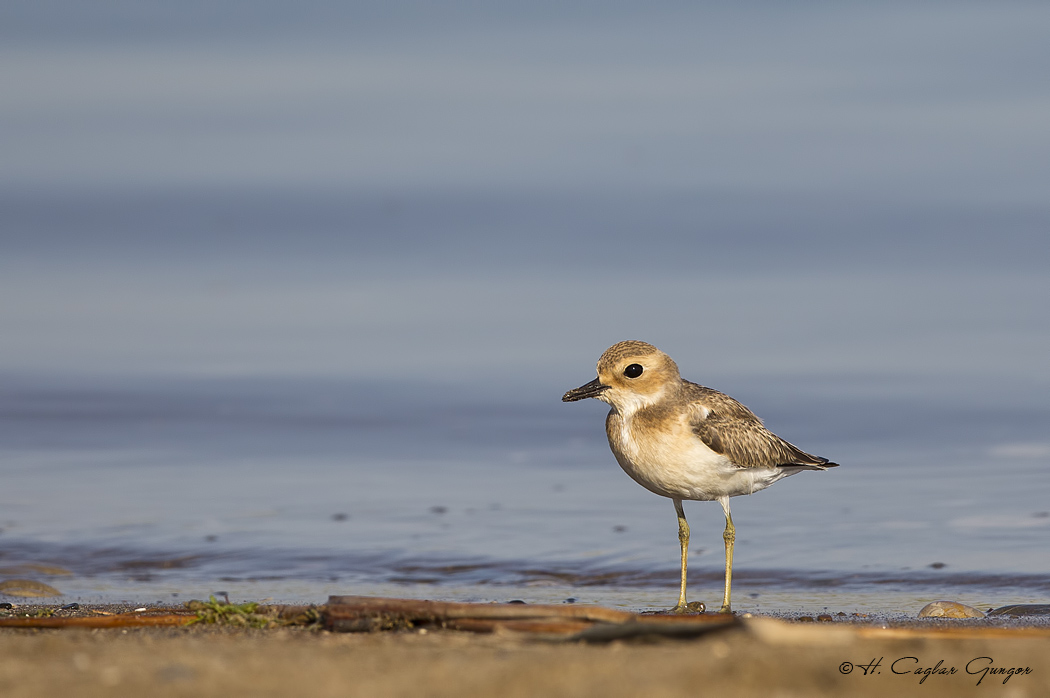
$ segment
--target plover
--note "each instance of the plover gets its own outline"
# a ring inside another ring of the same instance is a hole
[[[761,491],[778,480],[803,470],[824,470],[839,464],[806,453],[767,430],[760,419],[741,403],[721,392],[682,379],[676,364],[669,356],[646,342],[622,341],[605,350],[597,364],[598,378],[563,395],[564,403],[593,397],[612,406],[605,423],[610,447],[623,470],[640,485],[657,494],[672,499],[678,518],[681,553],[681,584],[678,604],[672,611],[680,613],[698,610],[699,604],[686,604],[686,584],[689,529],[682,506],[683,500],[718,501],[725,512],[725,586],[721,613],[731,613],[730,599],[735,531],[730,512],[729,498]]]

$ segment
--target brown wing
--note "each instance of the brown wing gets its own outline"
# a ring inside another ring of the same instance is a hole
[[[809,454],[781,439],[764,427],[760,419],[738,401],[718,391],[688,382],[687,387],[695,403],[705,409],[697,409],[691,423],[692,431],[712,450],[727,457],[734,464],[743,467],[810,466],[819,469],[837,466],[826,459]]]

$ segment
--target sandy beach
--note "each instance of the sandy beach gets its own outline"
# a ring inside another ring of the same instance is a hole
[[[820,623],[753,617],[695,639],[656,639],[599,643],[568,642],[556,637],[504,632],[485,634],[423,629],[370,633],[340,633],[297,627],[262,630],[200,625],[175,628],[0,630],[0,695],[13,698],[65,695],[250,696],[650,696],[736,695],[815,696],[1045,696],[1050,694],[1050,627],[1038,620],[1020,626],[1001,620],[879,622],[837,621]]]

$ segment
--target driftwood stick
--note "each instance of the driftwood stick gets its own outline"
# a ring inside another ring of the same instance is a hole
[[[161,626],[179,626],[184,625],[196,619],[196,615],[179,614],[145,615],[133,613],[102,616],[80,617],[24,617],[0,618],[0,627],[13,628],[105,628]]]
[[[719,614],[695,615],[643,615],[595,606],[573,605],[479,604],[358,596],[331,596],[325,614],[325,625],[330,631],[369,632],[427,626],[478,632],[490,632],[505,630],[553,635],[572,635],[582,640],[607,641],[620,637],[650,636],[671,637],[692,637],[714,629],[728,627],[738,621],[732,616]]]

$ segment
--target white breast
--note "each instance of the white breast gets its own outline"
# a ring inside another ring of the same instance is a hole
[[[624,417],[614,412],[610,416],[609,440],[612,451],[623,470],[638,483],[656,494],[673,498],[693,500],[714,500],[721,497],[748,494],[761,490],[790,473],[777,468],[742,468],[734,465],[724,456],[713,451],[694,434],[684,416],[673,424],[663,424],[660,429],[644,429],[630,417]]]

